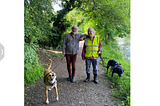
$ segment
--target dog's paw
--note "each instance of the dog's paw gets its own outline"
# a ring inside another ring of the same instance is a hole
[[[57,101],[60,99],[56,98]]]
[[[49,101],[47,99],[46,104],[49,104]]]

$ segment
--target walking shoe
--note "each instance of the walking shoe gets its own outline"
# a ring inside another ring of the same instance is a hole
[[[84,82],[88,82],[90,79],[90,74],[87,74],[87,77],[85,81],[84,79]]]
[[[67,80],[70,81],[72,80],[72,76],[70,74]]]
[[[72,77],[71,83],[72,81],[72,83],[75,82],[75,77]]]
[[[97,74],[94,74],[94,83],[98,84]]]

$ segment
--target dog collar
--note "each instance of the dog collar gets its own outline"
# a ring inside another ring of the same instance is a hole
[[[48,82],[44,81],[44,83],[48,86],[54,86],[57,82],[57,81],[56,79],[54,83],[51,83],[47,81]]]

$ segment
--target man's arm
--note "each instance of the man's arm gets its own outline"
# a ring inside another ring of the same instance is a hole
[[[86,48],[85,43],[84,43],[81,56],[83,61],[84,59],[85,61],[85,50]]]
[[[99,41],[99,51],[98,49],[99,53],[97,54],[101,54],[102,50],[102,46],[100,38]]]
[[[82,41],[87,38],[88,35],[86,34],[82,34],[80,37],[79,41]]]

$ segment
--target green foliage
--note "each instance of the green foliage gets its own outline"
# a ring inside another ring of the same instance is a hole
[[[75,8],[68,13],[65,18],[66,18],[67,21],[73,25],[75,24],[79,26],[79,32],[77,33],[85,33],[89,32],[87,31],[89,27],[93,27],[95,30],[95,34],[100,36],[101,40],[105,42],[106,44],[110,44],[115,41],[115,37],[120,37],[122,38],[128,36],[129,33],[130,35],[130,0],[124,0],[126,1],[118,0],[100,0],[102,1],[96,0],[80,0],[81,3],[79,8]],[[71,29],[67,29],[67,32],[70,32]]]
[[[40,47],[45,48],[49,48],[53,49],[57,47],[59,45],[61,45],[63,38],[62,38],[63,33],[67,30],[68,27],[70,27],[70,23],[65,17],[65,15],[67,15],[69,11],[73,10],[75,7],[79,7],[80,6],[80,2],[79,4],[78,0],[61,0],[64,1],[61,6],[63,9],[54,13],[53,14],[53,9],[51,5],[53,1],[54,2],[57,2],[54,0],[25,0],[24,3],[25,4],[24,11],[24,34],[25,42],[31,44],[31,43],[35,43],[39,45]]]
[[[35,45],[30,45],[25,43],[24,46],[24,64],[26,64],[37,65],[38,63],[38,57],[35,51],[36,51],[36,49]]]
[[[43,76],[44,68],[38,64],[38,60],[39,60],[38,56],[35,51],[36,51],[36,49],[35,45],[29,45],[25,43],[24,46],[24,84],[25,86],[30,83],[36,81],[34,80],[38,80],[39,78]]]
[[[114,46],[114,47],[110,45],[106,45],[105,43],[102,43],[103,50],[102,53],[102,57],[106,57],[110,59],[106,59],[104,60],[107,65],[107,62],[111,59],[112,59],[116,60],[119,64],[120,62],[124,70],[123,76],[119,79],[118,74],[115,73],[112,80],[111,79],[111,76],[110,69],[108,70],[109,72],[109,78],[112,82],[111,86],[110,84],[111,88],[115,88],[116,89],[112,92],[114,96],[115,96],[122,99],[123,100],[124,100],[121,105],[130,106],[130,62],[126,61],[121,52],[119,52],[118,47]]]
[[[62,56],[62,54],[56,54],[53,56],[58,57]]]
[[[47,45],[48,47],[52,46],[52,39],[49,39],[55,34],[52,31],[52,23],[51,19],[53,16],[53,9],[51,5],[52,1],[53,0],[25,0],[24,14],[24,39],[26,43],[33,44],[31,43],[37,44],[41,47],[44,47],[44,49]]]
[[[52,2],[57,2],[54,0],[40,0],[42,1],[34,0],[25,0],[24,4],[24,30],[25,42],[30,43],[35,43],[39,45],[40,47],[45,48],[49,48],[54,49],[59,45],[61,45],[63,38],[63,36],[71,31],[70,26],[75,24],[79,26],[80,28],[79,33],[87,33],[87,28],[92,27],[96,30],[96,34],[100,36],[102,41],[106,43],[108,43],[113,42],[115,37],[123,37],[128,36],[126,35],[130,33],[130,0],[97,0],[62,0],[62,5],[61,3],[62,10],[58,11],[55,13],[53,13],[53,9],[51,5]]]
[[[86,23],[85,26],[84,26],[86,30],[90,27],[92,27],[95,29],[96,33],[96,34],[101,36],[101,40],[105,42],[105,43],[109,43],[112,41],[114,41],[114,37],[123,37],[128,36],[126,35],[130,33],[130,0],[106,0],[88,0],[90,1],[85,1],[81,6],[80,10],[83,11],[84,15],[88,17],[87,18],[84,22]]]
[[[26,86],[30,83],[36,82],[34,81],[37,80],[42,77],[44,72],[44,68],[42,66],[38,65],[34,66],[30,64],[25,65],[27,66],[24,70],[24,85]]]
[[[61,6],[63,9],[59,11],[55,14],[54,13],[54,17],[52,17],[53,24],[53,28],[54,27],[52,31],[54,31],[52,32],[57,34],[52,37],[53,38],[53,42],[51,42],[56,44],[53,44],[53,46],[57,46],[62,44],[63,37],[66,33],[66,32],[66,30],[70,27],[73,22],[71,22],[72,20],[70,21],[67,16],[67,18],[66,19],[66,15],[75,8],[80,6],[81,4],[81,2],[78,2],[81,0],[62,0],[62,2]],[[71,31],[71,30],[70,28],[69,32],[67,32],[68,33],[72,32]],[[70,17],[71,17],[74,15],[72,14]],[[55,28],[56,27],[58,28]],[[57,42],[54,42],[55,41]]]

